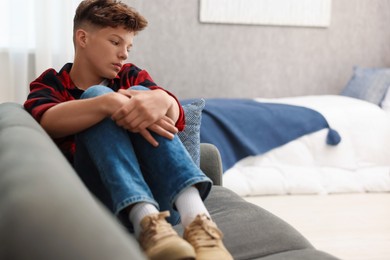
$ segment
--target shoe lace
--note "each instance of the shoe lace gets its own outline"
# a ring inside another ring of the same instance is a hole
[[[148,222],[144,228],[144,233],[143,231],[140,237],[140,243],[144,248],[148,248],[155,244],[157,241],[165,237],[176,235],[176,233],[173,229],[171,225],[164,219],[169,216],[169,213],[163,212],[159,214],[154,216],[150,216]]]
[[[219,245],[219,243],[222,239],[222,233],[217,227],[214,223],[205,216],[196,219],[190,226],[186,228],[185,235],[188,241],[196,249],[202,247],[215,247]]]

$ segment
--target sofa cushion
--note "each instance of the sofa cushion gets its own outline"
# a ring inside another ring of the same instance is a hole
[[[304,249],[313,248],[311,244],[298,232],[288,224],[267,211],[246,201],[233,192],[223,187],[217,186],[213,186],[212,190],[205,203],[213,219],[224,234],[224,243],[235,259],[252,259],[279,252]],[[176,229],[182,232],[181,226],[175,226]]]
[[[213,186],[210,194],[205,203],[213,219],[224,234],[224,244],[235,259],[314,259],[318,260],[327,259],[337,259],[332,256],[317,250],[295,229],[287,223],[271,213],[253,204],[248,202],[233,192],[221,186]],[[179,233],[183,232],[183,228],[179,225],[174,227]]]
[[[251,260],[333,260],[337,259],[333,256],[324,252],[311,248],[312,249],[293,250],[282,252],[277,253],[262,257],[258,258],[251,258]]]

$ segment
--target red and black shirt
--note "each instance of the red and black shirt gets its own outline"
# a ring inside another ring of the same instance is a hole
[[[76,87],[70,77],[69,73],[73,64],[72,63],[68,63],[63,66],[63,68],[58,72],[53,69],[49,69],[44,72],[35,80],[30,85],[30,92],[27,99],[24,104],[25,109],[40,123],[43,114],[50,108],[60,103],[72,100],[79,99],[83,91]],[[122,89],[127,89],[133,86],[140,85],[152,89],[163,89],[155,84],[147,71],[141,69],[132,64],[128,63],[123,65],[122,69],[114,79],[108,80],[108,86],[115,91]],[[75,146],[74,135],[61,138],[53,139],[70,162],[72,162],[76,147]],[[177,100],[180,108],[180,114],[176,124],[176,126],[180,131],[184,129],[185,121],[183,109],[175,96],[166,90],[165,91]]]

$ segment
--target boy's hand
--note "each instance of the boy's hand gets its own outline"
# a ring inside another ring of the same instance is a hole
[[[117,92],[130,98],[128,102],[119,109],[112,115],[112,119],[120,126],[124,127],[127,129],[137,132],[147,128],[157,121],[165,116],[169,108],[169,104],[163,101],[160,90],[147,91],[127,90],[121,90]]]
[[[174,134],[178,132],[178,130],[175,126],[173,120],[166,116],[165,117],[159,120],[146,129],[140,131],[140,134],[150,143],[157,148],[158,144],[158,143],[149,131],[149,130],[154,132],[166,138],[171,140],[174,138]]]
[[[174,135],[178,131],[173,120],[166,115],[171,104],[161,95],[167,95],[164,91],[158,90],[147,91],[127,90],[120,90],[119,93],[130,99],[115,112],[112,115],[112,119],[120,126],[132,132],[140,133],[144,138],[154,146],[158,145],[157,141],[152,136],[149,131],[149,130],[169,139],[173,139]]]

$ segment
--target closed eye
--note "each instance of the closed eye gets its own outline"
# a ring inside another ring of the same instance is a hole
[[[111,40],[111,43],[116,46],[120,44],[118,43],[120,42],[116,41]]]

